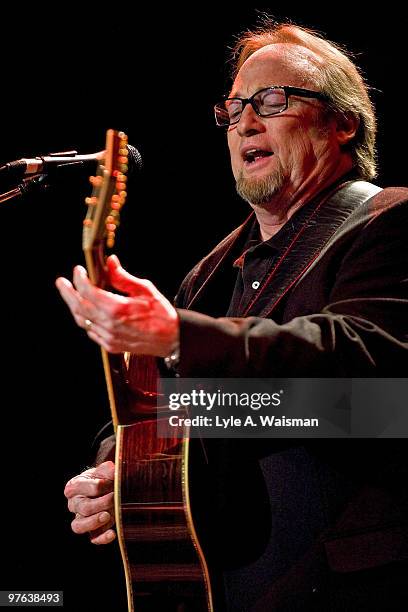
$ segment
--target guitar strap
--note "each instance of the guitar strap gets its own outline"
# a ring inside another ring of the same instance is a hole
[[[297,284],[308,270],[322,255],[336,238],[345,223],[354,211],[382,190],[380,187],[364,181],[351,181],[321,200],[300,227],[260,287],[258,292],[240,316],[249,316],[254,315],[265,318],[269,317],[289,290]],[[271,294],[273,298],[271,303]]]

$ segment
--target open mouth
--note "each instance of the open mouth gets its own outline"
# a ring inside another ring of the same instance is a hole
[[[263,158],[272,156],[273,152],[265,150],[255,148],[247,150],[243,154],[243,160],[248,164],[252,164]]]

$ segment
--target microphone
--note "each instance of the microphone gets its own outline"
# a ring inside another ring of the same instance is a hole
[[[94,164],[104,158],[105,151],[103,150],[96,153],[81,155],[76,151],[68,151],[56,153],[52,153],[46,156],[40,156],[33,158],[24,158],[7,163],[0,167],[0,178],[4,177],[11,181],[18,181],[23,178],[41,174],[46,174],[63,166],[77,167],[82,168]],[[134,170],[138,170],[142,168],[142,158],[140,153],[133,145],[127,144],[129,175]]]

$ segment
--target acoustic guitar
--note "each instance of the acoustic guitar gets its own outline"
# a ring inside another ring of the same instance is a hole
[[[102,348],[102,357],[116,439],[115,507],[116,529],[124,568],[129,612],[214,612],[213,601],[207,563],[197,537],[192,515],[189,492],[189,440],[187,431],[179,432],[172,426],[167,437],[157,437],[158,419],[165,419],[167,406],[160,407],[159,376],[155,359],[150,357],[109,354]],[[92,195],[86,199],[88,209],[83,228],[83,246],[89,277],[95,285],[108,289],[105,264],[105,249],[113,246],[121,208],[125,202],[128,159],[127,137],[123,132],[107,130],[105,157],[99,163],[96,175],[89,178],[93,188]]]

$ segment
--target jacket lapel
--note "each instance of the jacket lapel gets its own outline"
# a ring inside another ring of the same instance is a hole
[[[305,219],[302,209],[293,217],[293,221],[298,224],[295,234],[288,245],[283,248],[278,260],[259,288],[255,297],[240,316],[252,316],[269,317],[283,298],[325,251],[331,241],[353,212],[357,208],[381,190],[380,188],[364,181],[349,181],[313,204]],[[194,287],[184,307],[215,315],[210,303],[214,300],[215,288],[222,293],[229,289],[223,284],[223,270],[232,268],[233,262],[243,251],[248,232],[253,220],[253,212],[244,223],[234,231],[199,264],[193,279]]]
[[[272,313],[290,289],[296,285],[311,266],[321,257],[329,243],[355,210],[382,189],[366,181],[352,181],[340,187],[320,200],[294,238],[281,255],[270,274],[264,281],[255,298],[243,314],[244,317],[254,315],[266,318]]]
[[[212,302],[215,300],[215,286],[219,285],[219,291],[223,293],[229,288],[224,285],[225,269],[232,270],[233,262],[243,250],[248,232],[252,224],[254,213],[251,213],[244,223],[237,228],[218,245],[215,248],[211,253],[200,262],[195,271],[194,277],[192,280],[193,286],[193,290],[188,296],[183,308],[199,310],[208,314],[213,314]],[[226,310],[222,313],[225,314]]]

